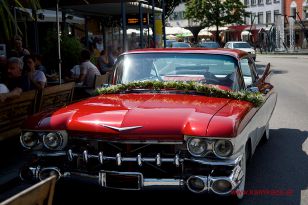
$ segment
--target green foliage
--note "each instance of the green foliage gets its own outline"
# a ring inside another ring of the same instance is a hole
[[[40,5],[39,0],[30,0],[26,1],[20,0],[0,0],[0,16],[1,20],[0,25],[0,30],[3,30],[5,37],[5,38],[9,40],[13,35],[14,21],[15,21],[14,16],[14,12],[13,8],[14,6],[23,8],[25,7],[29,8],[36,9],[36,10],[40,8]],[[20,30],[18,27],[17,29],[20,34]]]
[[[235,23],[240,24],[244,23],[242,18],[247,15],[245,11],[245,7],[241,0],[227,0],[223,1],[217,0],[189,0],[186,4],[185,17],[194,21],[201,24],[199,26],[206,27],[216,26],[216,28],[230,24]],[[215,36],[218,37],[218,32]]]
[[[97,94],[115,94],[136,89],[149,89],[158,91],[163,90],[181,90],[188,94],[198,93],[207,96],[211,97],[224,98],[228,98],[238,100],[242,100],[247,101],[251,103],[256,107],[260,106],[264,101],[264,99],[261,93],[253,93],[245,91],[235,92],[222,90],[214,86],[205,85],[200,83],[194,82],[182,82],[174,81],[170,82],[152,81],[145,81],[141,82],[137,81],[136,82],[132,82],[125,84],[121,84],[115,85],[105,88],[101,88],[97,90]]]
[[[80,53],[82,49],[82,45],[78,39],[72,36],[69,36],[65,34],[61,36],[61,52],[62,68],[64,72],[64,74],[69,72],[69,71],[74,65],[79,64],[79,61]],[[57,32],[52,30],[47,32],[44,46],[43,50],[43,54],[45,57],[46,65],[52,70],[56,71],[58,67],[58,47]]]
[[[165,19],[167,19],[173,12],[175,7],[179,5],[181,3],[185,1],[181,0],[164,0],[165,6]],[[162,0],[154,0],[155,2],[155,6],[161,8],[162,8]],[[150,1],[149,1],[150,3],[152,2]]]

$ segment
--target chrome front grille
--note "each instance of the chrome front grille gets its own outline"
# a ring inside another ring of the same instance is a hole
[[[105,161],[113,161],[115,162],[117,166],[121,166],[123,163],[128,162],[136,162],[137,165],[141,167],[142,166],[144,162],[150,162],[154,163],[158,166],[160,166],[164,163],[172,163],[177,167],[179,167],[182,162],[184,161],[180,156],[179,154],[175,154],[174,157],[162,157],[160,153],[158,153],[154,156],[152,157],[148,157],[150,156],[143,157],[141,153],[138,154],[134,157],[126,157],[121,155],[123,154],[119,153],[118,152],[115,156],[111,156],[105,155],[102,151],[97,154],[89,154],[87,150],[85,150],[81,153],[75,153],[70,148],[66,154],[69,161],[73,161],[76,158],[82,158],[85,163],[87,163],[89,159],[95,159],[102,165],[103,165]]]

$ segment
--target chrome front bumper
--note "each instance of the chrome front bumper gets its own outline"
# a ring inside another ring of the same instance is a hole
[[[66,156],[70,160],[76,157],[82,158],[85,163],[90,159],[97,159],[99,163],[103,164],[107,160],[114,161],[119,167],[126,162],[135,162],[141,167],[143,162],[150,162],[155,163],[158,167],[165,163],[172,163],[177,167],[186,162],[186,161],[198,163],[202,165],[217,166],[226,166],[232,168],[231,174],[228,176],[196,175],[192,175],[187,178],[178,178],[180,179],[166,178],[161,179],[155,178],[144,178],[142,173],[121,172],[109,171],[101,171],[98,173],[93,175],[85,173],[79,172],[65,171],[61,170],[57,167],[28,167],[27,169],[32,173],[32,177],[39,180],[43,180],[47,176],[54,174],[58,175],[58,178],[66,178],[90,181],[103,187],[124,190],[139,190],[144,189],[165,188],[178,189],[187,188],[194,193],[213,192],[219,195],[223,195],[230,194],[233,190],[237,188],[242,181],[244,175],[240,163],[242,159],[242,154],[234,159],[219,160],[214,160],[195,158],[180,158],[180,156],[176,155],[172,158],[164,158],[157,154],[156,157],[142,157],[140,154],[136,157],[122,157],[120,153],[115,156],[104,156],[102,152],[97,155],[89,155],[86,150],[81,154],[74,153],[71,151],[66,152],[49,153],[41,153],[37,152],[36,155],[40,157],[53,157]],[[120,186],[114,187],[106,182],[106,173],[113,173],[122,176],[133,175],[138,178],[138,186],[133,188],[121,186],[121,181],[122,180],[117,180],[117,184],[120,181]],[[215,187],[220,183],[227,183],[229,188],[225,191],[218,191]],[[201,187],[197,189],[191,185],[191,184],[197,180]]]

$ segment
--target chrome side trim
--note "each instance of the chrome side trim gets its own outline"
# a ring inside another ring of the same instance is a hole
[[[168,186],[183,187],[185,185],[185,181],[181,179],[161,179],[149,178],[145,178],[143,181],[143,187],[147,187],[162,186]]]

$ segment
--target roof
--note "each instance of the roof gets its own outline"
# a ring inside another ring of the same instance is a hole
[[[206,54],[226,55],[231,56],[236,58],[240,58],[246,55],[247,55],[247,53],[243,51],[235,49],[221,48],[214,49],[208,48],[155,48],[147,48],[145,49],[139,49],[133,50],[126,52],[126,54],[151,53],[187,53]]]
[[[66,9],[67,12],[72,14],[97,16],[108,15],[121,15],[121,0],[86,0],[88,1],[82,0],[60,0],[59,5],[60,9]],[[139,2],[141,2],[142,9],[143,13],[152,12],[152,6],[145,3],[141,0],[124,0],[126,7],[126,14],[139,14]],[[56,8],[56,1],[44,1],[42,5],[43,8],[48,8],[52,10]],[[162,8],[155,7],[155,12],[162,12]]]

